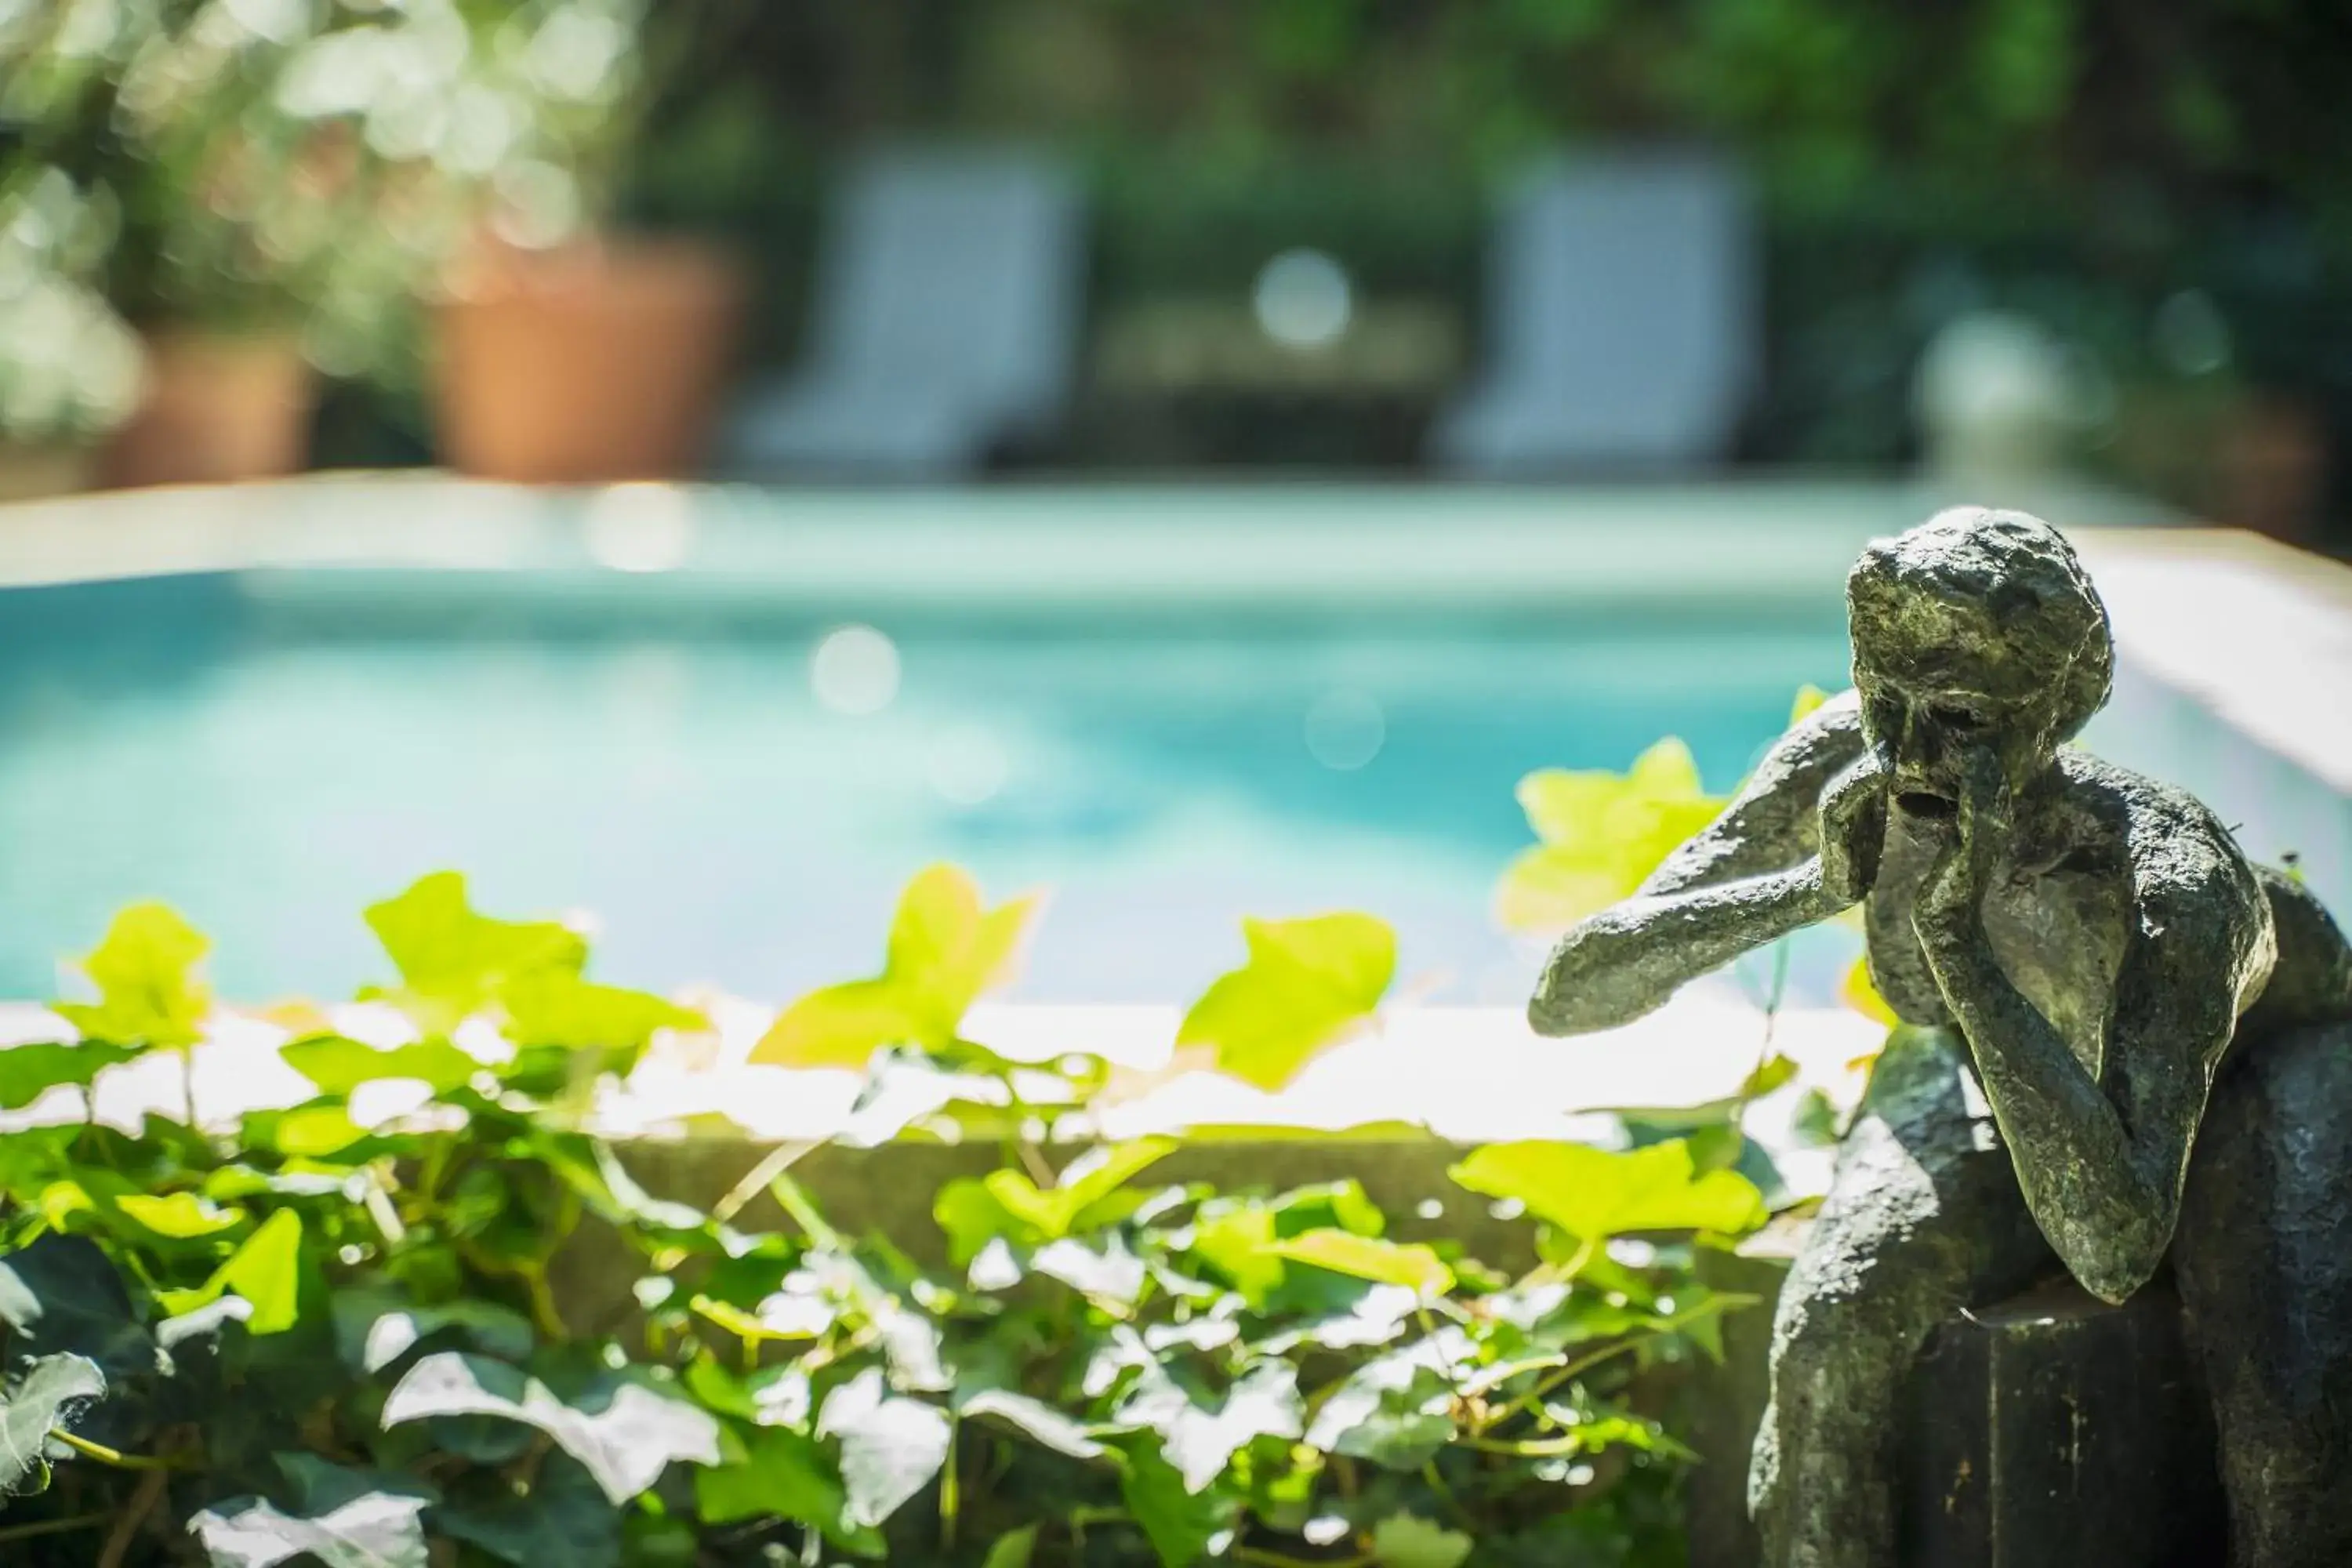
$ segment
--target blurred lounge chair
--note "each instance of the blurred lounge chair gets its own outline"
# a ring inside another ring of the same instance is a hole
[[[892,479],[947,478],[975,471],[1002,445],[1046,434],[1065,407],[1072,377],[1081,301],[1084,211],[1076,179],[1051,158],[1015,150],[900,150],[869,156],[853,167],[820,257],[811,356],[798,372],[746,397],[731,419],[721,449],[722,467],[740,478],[768,479],[811,476]]]
[[[1701,155],[1621,153],[1550,162],[1530,173],[1507,201],[1488,256],[1486,365],[1479,380],[1436,424],[1430,454],[1443,468],[1496,478],[1694,467],[1721,460],[1728,452],[1749,391],[1757,359],[1757,267],[1745,189],[1735,170]]]

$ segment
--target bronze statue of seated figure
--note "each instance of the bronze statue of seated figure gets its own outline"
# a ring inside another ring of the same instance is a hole
[[[1895,1560],[1895,1422],[1904,1380],[1935,1326],[2063,1268],[2097,1298],[2119,1303],[2168,1267],[2215,1421],[2237,1568],[2352,1566],[2352,952],[2321,904],[2290,876],[2251,865],[2213,814],[2185,794],[2064,746],[2107,699],[2114,656],[2104,605],[2060,533],[2021,513],[1957,510],[1866,549],[1847,581],[1855,688],[1791,729],[1717,822],[1669,858],[1635,895],[1566,934],[1529,1005],[1535,1028],[1563,1036],[1624,1024],[1736,954],[1862,901],[1874,981],[1904,1024],[1881,1060],[1777,1311],[1769,1407],[1753,1458],[1748,1493],[1769,1568],[1876,1568]]]

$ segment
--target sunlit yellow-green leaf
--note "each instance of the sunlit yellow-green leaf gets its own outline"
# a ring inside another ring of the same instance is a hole
[[[1262,1309],[1270,1293],[1283,1283],[1284,1267],[1273,1246],[1276,1237],[1276,1216],[1269,1206],[1253,1200],[1201,1218],[1194,1227],[1193,1253],[1215,1270],[1253,1310]]]
[[[960,1265],[967,1262],[990,1241],[1001,1236],[1024,1246],[1036,1246],[1111,1223],[1131,1212],[1140,1196],[1120,1191],[1130,1179],[1179,1147],[1175,1139],[1147,1137],[1096,1149],[1068,1166],[1055,1184],[1043,1189],[1021,1171],[1002,1168],[982,1178],[960,1178],[943,1186],[934,1203],[934,1217],[949,1238],[951,1258]]]
[[[158,1291],[157,1302],[166,1315],[176,1316],[205,1307],[230,1290],[251,1304],[245,1328],[253,1334],[278,1333],[292,1328],[299,1320],[303,1226],[297,1212],[282,1208],[271,1215],[204,1285],[191,1289]]]
[[[382,1050],[340,1036],[323,1035],[294,1041],[280,1048],[280,1058],[328,1096],[345,1096],[362,1084],[385,1079],[423,1080],[437,1093],[445,1093],[469,1081],[482,1066],[475,1058],[440,1037]]]
[[[1454,1279],[1452,1269],[1428,1247],[1421,1244],[1402,1244],[1332,1227],[1308,1231],[1273,1244],[1272,1250],[1283,1258],[1370,1280],[1404,1286],[1426,1295],[1449,1290]]]
[[[511,922],[479,914],[469,904],[464,877],[452,870],[425,876],[399,896],[369,907],[365,918],[400,973],[402,985],[389,994],[429,1027],[445,1028],[489,1002],[512,982],[549,973],[577,975],[586,962],[586,945],[579,934],[558,922]]]
[[[1832,694],[1811,683],[1806,683],[1801,686],[1793,701],[1788,722],[1790,727],[1794,727],[1830,700]]]
[[[500,998],[509,1019],[508,1032],[518,1044],[580,1050],[603,1050],[632,1057],[642,1051],[656,1030],[708,1028],[704,1016],[649,993],[588,982],[572,973],[551,971],[520,978],[503,988]]]
[[[89,1038],[121,1044],[185,1047],[201,1039],[203,1021],[213,1001],[199,967],[209,948],[209,941],[168,907],[156,902],[130,906],[116,915],[100,944],[79,965],[100,994],[98,1004],[58,1003],[54,1008]]]
[[[813,992],[785,1010],[751,1053],[754,1062],[806,1067],[863,1067],[877,1048],[906,1043],[938,1051],[954,1043],[964,1015],[979,995],[1012,978],[1023,937],[1037,905],[1034,896],[1017,898],[989,910],[973,879],[958,868],[936,864],[915,876],[904,891],[890,931],[882,975]]]
[[[1878,992],[1869,969],[1866,956],[1857,955],[1846,973],[1840,986],[1839,998],[1850,1008],[1892,1029],[1902,1021]]]
[[[1625,773],[1548,769],[1528,775],[1518,786],[1518,799],[1540,843],[1520,853],[1507,870],[1496,892],[1496,919],[1508,930],[1559,930],[1632,894],[1670,853],[1719,816],[1727,800],[1706,794],[1686,746],[1670,736],[1643,752]]]
[[[182,1191],[165,1195],[127,1194],[116,1199],[116,1206],[128,1217],[157,1235],[176,1239],[203,1237],[233,1228],[245,1217],[240,1211],[214,1205],[194,1192]]]
[[[1248,962],[1216,980],[1190,1008],[1179,1030],[1179,1046],[1211,1046],[1217,1069],[1269,1091],[1282,1089],[1318,1053],[1351,1036],[1371,1020],[1395,973],[1395,934],[1385,922],[1367,914],[1344,912],[1289,921],[1244,920]]]
[[[1767,1216],[1765,1200],[1752,1183],[1731,1170],[1697,1171],[1686,1142],[1676,1138],[1621,1153],[1568,1142],[1528,1141],[1487,1145],[1474,1152],[1448,1173],[1459,1185],[1491,1197],[1518,1201],[1529,1214],[1588,1242],[1631,1232],[1691,1230],[1739,1234],[1761,1225]]]
[[[1449,1530],[1408,1512],[1398,1512],[1381,1521],[1374,1528],[1372,1561],[1381,1568],[1459,1568],[1469,1557],[1475,1543],[1470,1536]]]

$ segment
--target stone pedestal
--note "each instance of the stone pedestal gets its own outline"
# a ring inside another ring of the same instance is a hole
[[[1952,1321],[1936,1333],[1913,1377],[1903,1431],[1902,1568],[2217,1568],[2227,1561],[2225,1510],[2210,1419],[2183,1342],[2179,1301],[2168,1284],[2151,1285],[2121,1308],[2106,1307],[2066,1281]]]

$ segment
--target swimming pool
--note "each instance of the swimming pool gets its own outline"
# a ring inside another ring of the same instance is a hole
[[[1835,679],[1843,654],[1836,626],[1541,626],[1464,624],[973,624],[911,615],[849,624],[794,620],[708,635],[614,620],[585,635],[516,605],[456,620],[387,595],[364,626],[325,625],[247,596],[233,580],[187,578],[36,592],[59,637],[10,637],[0,672],[0,885],[8,889],[0,992],[38,995],[53,984],[56,942],[92,940],[112,907],[161,896],[217,937],[219,979],[238,994],[345,987],[377,973],[357,910],[427,868],[465,868],[487,907],[515,912],[581,907],[601,915],[605,972],[651,984],[704,981],[770,996],[871,969],[898,884],[931,858],[967,864],[993,893],[1040,884],[1055,889],[1024,994],[1060,1000],[1171,1000],[1232,962],[1236,915],[1364,907],[1399,924],[1409,967],[1516,985],[1519,966],[1486,916],[1490,882],[1527,836],[1511,788],[1538,765],[1620,766],[1663,731],[1685,736],[1710,780],[1729,783],[1778,728],[1800,681]]]
[[[383,973],[357,911],[430,868],[462,868],[496,912],[594,911],[602,974],[661,988],[704,982],[763,998],[873,970],[900,882],[933,858],[968,865],[994,896],[1040,885],[1054,891],[1019,996],[1045,1001],[1178,1001],[1239,958],[1237,917],[1364,908],[1398,926],[1403,977],[1460,1002],[1522,997],[1536,955],[1491,922],[1493,880],[1528,836],[1512,787],[1538,766],[1620,767],[1663,733],[1685,739],[1711,787],[1729,787],[1781,726],[1800,684],[1839,685],[1847,662],[1837,585],[1856,542],[1925,515],[1919,498],[1884,487],[1766,493],[1730,516],[1690,517],[1691,492],[1195,496],[1116,501],[1092,492],[845,499],[645,489],[574,498],[352,481],[124,499],[1,529],[0,804],[0,995],[48,994],[59,956],[94,942],[110,910],[137,897],[169,900],[217,939],[216,978],[231,995],[340,991]]]

